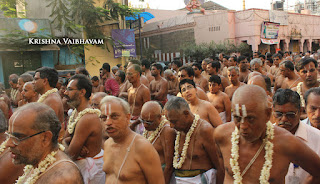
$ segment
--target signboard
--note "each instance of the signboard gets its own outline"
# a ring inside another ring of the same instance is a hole
[[[261,41],[265,44],[275,44],[279,43],[278,35],[279,31],[280,25],[279,23],[267,22],[263,22],[261,28]]]
[[[111,33],[112,38],[114,41],[114,47],[113,45],[114,51],[114,56],[115,58],[124,57],[136,57],[136,51],[135,38],[134,29],[113,29]]]

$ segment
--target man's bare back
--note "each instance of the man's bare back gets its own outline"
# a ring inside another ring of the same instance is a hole
[[[226,87],[224,92],[227,94],[231,101],[234,92],[241,86],[246,84],[241,82],[240,81],[240,85],[239,86],[235,86],[231,85],[227,87]]]
[[[200,118],[208,122],[214,127],[216,127],[223,123],[222,122],[218,112],[215,108],[210,102],[199,99],[199,103],[197,106],[193,106],[190,104],[189,104],[191,112],[194,114],[197,114],[201,117]]]

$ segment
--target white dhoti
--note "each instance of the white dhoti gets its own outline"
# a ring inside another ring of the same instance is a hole
[[[104,151],[102,149],[101,152],[94,157],[79,158],[81,159],[75,161],[75,162],[79,168],[83,177],[84,183],[87,184],[105,184],[105,176],[106,178],[105,172],[101,169],[103,169],[103,155]]]
[[[219,115],[220,116],[223,123],[227,123],[226,120],[226,111],[222,111],[224,112],[220,112]]]
[[[216,184],[216,171],[215,169],[211,169],[203,173],[193,177],[181,177],[175,176],[176,182],[176,184]]]

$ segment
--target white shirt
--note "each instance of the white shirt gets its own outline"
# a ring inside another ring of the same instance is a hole
[[[299,126],[296,132],[295,131],[295,136],[299,138],[306,144],[314,151],[319,155],[320,155],[320,143],[319,145],[320,137],[320,130],[319,130],[300,121]],[[296,183],[290,179],[297,178],[298,176],[299,182],[297,183],[303,183],[303,182],[309,175],[309,173],[304,170],[300,167],[298,167],[294,169],[294,167],[293,163],[290,163],[289,167],[288,172],[285,178],[285,183],[287,184],[291,184]]]

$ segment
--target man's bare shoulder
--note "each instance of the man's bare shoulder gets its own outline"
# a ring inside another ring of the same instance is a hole
[[[93,123],[101,125],[99,117],[96,113],[87,113],[83,115],[80,119],[78,123],[83,124],[85,124],[90,123],[88,124],[93,125]]]
[[[175,130],[169,126],[165,126],[163,129],[163,134],[166,138],[168,136],[173,136],[174,135],[175,137],[176,133]]]
[[[234,122],[231,122],[227,123],[220,125],[216,128],[215,127],[214,134],[214,138],[215,138],[217,142],[221,143],[226,139],[231,138],[231,135],[235,128],[235,126]]]
[[[168,83],[166,79],[162,77],[161,76],[161,81],[160,82],[164,84],[167,84]]]
[[[84,184],[83,179],[79,170],[76,165],[69,162],[64,162],[60,164],[53,168],[45,179],[47,184]]]
[[[208,133],[209,134],[212,134],[214,130],[214,127],[208,122],[204,120],[201,120],[201,123],[199,128],[199,132],[201,136],[206,137],[207,137]],[[209,135],[211,136],[213,135]]]
[[[141,88],[143,92],[150,91],[148,87],[147,86],[143,84],[141,87]]]
[[[59,94],[57,93],[53,93],[49,95],[48,95],[43,102],[46,104],[55,104],[59,103],[57,104],[62,104],[62,100]]]

